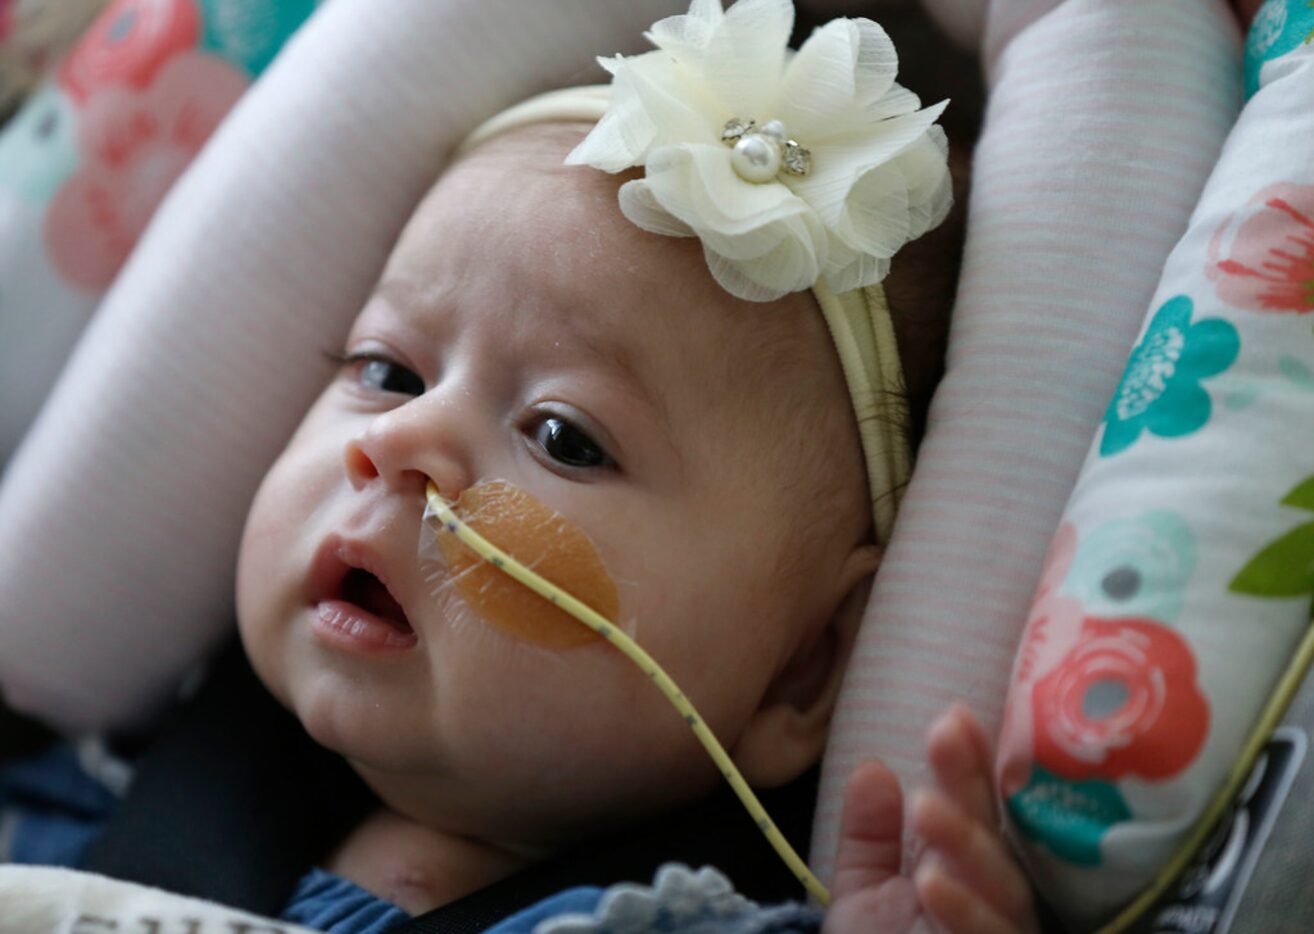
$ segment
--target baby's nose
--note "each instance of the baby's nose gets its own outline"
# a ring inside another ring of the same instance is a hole
[[[373,483],[382,483],[395,492],[423,495],[426,483],[431,477],[444,495],[455,497],[472,483],[468,452],[457,426],[438,421],[431,412],[421,412],[419,406],[407,404],[375,417],[360,434],[348,440],[343,451],[344,472],[354,489],[361,490]]]

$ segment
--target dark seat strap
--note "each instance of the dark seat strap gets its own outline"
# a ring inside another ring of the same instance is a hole
[[[377,805],[377,800],[343,760],[312,742],[295,719],[260,685],[235,640],[217,659],[209,677],[197,695],[177,712],[137,763],[136,775],[128,794],[88,853],[81,868],[271,916],[279,915],[299,877]]]

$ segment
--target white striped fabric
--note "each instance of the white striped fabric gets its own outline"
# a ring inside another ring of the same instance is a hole
[[[998,729],[1014,655],[1050,539],[1148,306],[1167,256],[1182,232],[1241,103],[1240,48],[1236,24],[1222,0],[992,0],[982,42],[991,95],[975,160],[967,243],[945,378],[935,397],[927,436],[874,592],[840,703],[826,759],[812,850],[814,867],[827,879],[832,867],[842,786],[861,759],[882,757],[909,790],[927,783],[923,738],[931,721],[957,698],[968,702],[992,736]]]
[[[144,715],[216,639],[231,631],[234,557],[246,508],[267,465],[272,461],[328,373],[320,351],[337,348],[411,207],[442,165],[444,154],[479,122],[511,103],[555,84],[596,80],[593,54],[642,48],[641,31],[658,18],[687,8],[683,0],[584,0],[552,5],[524,0],[337,0],[318,12],[242,102],[170,195],[77,347],[54,393],[11,465],[0,495],[0,680],[9,702],[73,730],[119,725]]]

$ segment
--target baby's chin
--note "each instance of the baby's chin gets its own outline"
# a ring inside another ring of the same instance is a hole
[[[312,739],[319,745],[345,758],[355,767],[355,762],[375,762],[381,765],[386,764],[386,743],[379,737],[371,718],[360,707],[359,699],[334,689],[329,676],[322,675],[313,679],[313,683],[299,685],[291,693],[288,705]]]
[[[656,777],[627,775],[623,769],[610,769],[601,761],[587,767],[571,761],[570,750],[563,745],[560,759],[552,762],[464,760],[457,766],[439,762],[397,764],[396,758],[356,757],[344,752],[348,764],[390,810],[434,830],[487,841],[522,855],[545,854],[579,845],[595,838],[613,835],[664,817],[706,798],[720,786],[721,776],[705,756],[697,761],[680,760]],[[344,748],[356,748],[349,738]]]
[[[515,854],[536,859],[569,850],[598,839],[636,830],[655,820],[668,818],[675,810],[662,802],[643,802],[640,798],[628,799],[622,788],[620,799],[597,800],[596,796],[581,794],[568,803],[539,798],[528,788],[506,794],[467,784],[446,789],[440,780],[419,774],[399,775],[348,759],[348,764],[388,809],[431,830],[487,843]],[[691,804],[705,796],[705,792],[690,797]]]
[[[388,765],[401,765],[401,746],[395,725],[389,725],[387,712],[367,701],[367,695],[350,672],[339,671],[306,658],[306,647],[270,639],[259,639],[244,631],[243,641],[255,674],[275,699],[294,716],[315,743],[349,760],[363,760]]]

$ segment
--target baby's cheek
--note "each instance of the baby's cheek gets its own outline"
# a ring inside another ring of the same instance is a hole
[[[238,619],[244,638],[269,638],[268,629],[295,611],[304,595],[301,587],[305,565],[312,557],[315,527],[314,514],[319,505],[330,501],[330,486],[290,448],[273,465],[258,490],[247,516],[239,549],[236,588]]]
[[[271,489],[268,475],[256,495],[246,519],[239,550],[236,580],[239,622],[260,615],[261,606],[267,597],[270,582],[269,561],[277,547],[277,531],[283,523],[278,507],[279,501]]]
[[[616,621],[619,610],[617,588],[591,541],[582,530],[525,491],[501,480],[478,484],[462,493],[454,510],[472,530],[611,621]],[[438,530],[438,545],[448,570],[447,584],[453,585],[467,604],[483,619],[512,636],[547,648],[568,649],[602,639],[599,635],[563,610],[477,555],[445,527]]]

